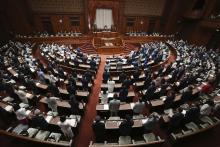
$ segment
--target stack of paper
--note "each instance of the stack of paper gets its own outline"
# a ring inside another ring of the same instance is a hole
[[[109,110],[109,105],[108,104],[104,104],[104,110]]]
[[[106,97],[111,98],[114,96],[114,93],[108,93],[108,96]]]
[[[14,99],[10,97],[6,97],[2,100],[5,102],[12,102]]]
[[[47,116],[45,120],[49,123],[52,119],[54,117],[50,116]]]
[[[29,111],[28,109],[25,113],[27,116],[31,113],[30,109]]]
[[[136,103],[130,103],[131,109],[133,109],[133,108],[135,104]]]
[[[146,119],[142,119],[142,124],[145,124],[147,122],[148,118],[144,118]]]
[[[66,124],[67,122],[70,126],[75,127],[77,122],[76,123],[76,119],[66,119]]]
[[[13,111],[13,107],[11,105],[7,105],[4,109],[9,112],[12,112]]]

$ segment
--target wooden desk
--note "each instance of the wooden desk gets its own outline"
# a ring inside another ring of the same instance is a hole
[[[71,108],[71,107],[68,101],[66,100],[56,100],[57,102],[57,106],[60,107],[67,108]],[[40,99],[40,102],[47,105],[46,98],[44,97]],[[79,103],[79,109],[83,110],[84,107],[82,103]]]
[[[121,103],[120,108],[119,106],[119,111],[126,111],[133,110],[133,107],[134,103]],[[96,106],[96,110],[99,111],[104,111],[108,112],[109,110],[109,104],[99,104]]]

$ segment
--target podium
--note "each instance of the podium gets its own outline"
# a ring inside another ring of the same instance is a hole
[[[93,38],[93,45],[97,50],[99,54],[119,54],[123,52],[123,48],[124,44],[122,38],[120,37],[119,36],[118,32],[113,32],[104,31],[100,32],[93,32],[94,37]]]

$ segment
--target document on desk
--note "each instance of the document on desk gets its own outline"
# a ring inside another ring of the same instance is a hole
[[[26,97],[29,98],[33,97],[32,96],[32,94],[28,93],[26,93]]]
[[[109,110],[109,105],[108,104],[104,104],[104,110]]]
[[[76,123],[76,119],[66,119],[66,123],[68,123],[71,127],[75,127],[77,122]]]
[[[108,93],[108,98],[109,98],[113,97],[114,93]]]
[[[47,116],[45,120],[49,123],[52,119],[52,116]]]
[[[12,102],[14,99],[8,96],[4,98],[3,101],[6,102]]]
[[[31,111],[29,110],[28,109],[25,113],[27,116],[30,115]]]
[[[181,112],[184,116],[186,114],[186,110],[184,110]]]
[[[131,109],[133,109],[133,108],[135,104],[136,103],[130,103]]]
[[[13,107],[11,105],[7,105],[4,109],[9,112],[12,112],[13,111]]]
[[[146,119],[142,119],[142,124],[145,124],[147,122],[148,118],[144,118]]]

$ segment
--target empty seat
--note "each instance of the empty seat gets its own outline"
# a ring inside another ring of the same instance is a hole
[[[118,143],[119,141],[119,145],[123,145],[130,144],[132,143],[131,138],[130,136],[120,136],[119,139]]]
[[[35,139],[42,140],[43,141],[47,139],[50,133],[51,132],[47,131],[40,130],[35,137]]]
[[[28,129],[28,125],[19,124],[19,125],[15,127],[12,131],[12,132],[16,134],[20,134],[22,131],[26,131]]]
[[[150,142],[157,141],[157,139],[154,133],[149,133],[147,134],[143,134],[143,136],[145,140],[147,143]]]
[[[194,131],[198,131],[199,129],[199,127],[193,122],[189,122],[191,123],[187,123],[186,126],[185,124],[186,128],[190,129]]]
[[[28,132],[28,137],[32,138],[33,137],[36,135],[39,130],[35,128],[30,128],[26,131]]]

